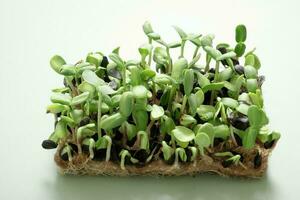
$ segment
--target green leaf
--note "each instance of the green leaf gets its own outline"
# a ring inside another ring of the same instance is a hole
[[[185,151],[184,148],[180,147],[179,147],[177,148],[176,148],[175,152],[179,157],[181,161],[186,162],[187,160],[187,156]]]
[[[174,48],[180,47],[181,46],[181,42],[172,42],[168,44],[167,43],[167,47],[171,49]]]
[[[76,69],[74,65],[64,64],[66,65],[62,65],[59,73],[65,76],[74,76],[76,73]]]
[[[142,79],[147,81],[148,80],[151,78],[153,78],[156,74],[156,72],[150,69],[146,69],[142,71],[140,75]]]
[[[255,144],[256,138],[258,134],[259,130],[259,129],[253,127],[249,127],[246,131],[242,139],[243,147],[248,149],[252,148]]]
[[[256,93],[254,93],[250,92],[248,96],[250,97],[252,103],[260,108],[263,108],[264,104],[263,99],[261,92],[262,91],[258,89],[257,88]]]
[[[217,59],[222,56],[222,54],[219,50],[215,49],[214,48],[209,46],[205,46],[204,49],[207,53],[209,55],[215,60],[219,60]]]
[[[96,67],[100,66],[101,63],[103,59],[103,55],[102,55],[99,53],[89,53],[86,58],[86,62],[87,62],[96,66]]]
[[[197,107],[199,107],[204,101],[204,94],[202,90],[200,89],[195,93],[197,100]]]
[[[247,79],[256,79],[257,77],[257,72],[256,68],[252,67],[254,66],[246,65],[244,68],[244,73]]]
[[[236,44],[234,51],[235,52],[237,57],[241,57],[245,52],[246,46],[243,42],[240,42]]]
[[[165,161],[169,160],[174,153],[174,152],[173,148],[168,145],[167,144],[165,141],[162,141],[162,150],[164,158],[164,160],[167,160]]]
[[[225,97],[221,99],[221,101],[224,105],[233,109],[236,109],[234,108],[238,107],[239,104],[238,101],[232,98],[228,97]]]
[[[153,33],[155,32],[151,33],[148,33],[147,36],[152,39],[155,40],[155,41],[160,39],[160,35],[157,33]]]
[[[137,66],[141,63],[140,62],[139,60],[129,60],[127,61],[126,61],[125,65],[126,67],[133,66]]]
[[[137,111],[133,111],[132,115],[134,120],[137,127],[137,130],[146,130],[148,123],[148,115],[147,111],[143,110],[135,110]]]
[[[222,54],[215,59],[218,61],[225,60],[229,58],[233,58],[236,57],[236,53],[232,51],[230,51],[224,54]],[[211,56],[214,58],[212,55]],[[207,46],[206,48],[208,48]]]
[[[249,93],[250,92],[255,92],[258,88],[258,86],[257,79],[247,79],[246,82],[246,87]]]
[[[210,147],[208,146],[212,143],[210,143],[210,139],[208,135],[206,133],[202,132],[198,132],[194,140],[200,151],[200,153],[203,157],[204,153],[204,148]]]
[[[192,69],[187,69],[186,71],[185,69],[183,83],[185,95],[189,96],[191,93],[193,89],[194,81],[194,73]]]
[[[69,107],[65,105],[59,103],[55,103],[50,105],[47,107],[47,113],[51,113],[56,114],[60,113],[64,111],[68,111],[69,109]]]
[[[98,92],[99,92],[104,95],[109,95],[114,94],[118,91],[113,90],[110,86],[106,85],[103,85],[99,86],[96,88]]]
[[[165,115],[161,118],[160,129],[161,134],[171,134],[171,131],[175,128],[175,124],[172,118]]]
[[[123,68],[125,65],[124,61],[121,59],[119,55],[115,53],[111,53],[109,56],[109,57],[113,62],[117,64],[118,68],[124,69]]]
[[[120,113],[116,113],[103,119],[101,119],[100,125],[102,129],[107,130],[112,130],[114,128],[118,127],[122,125],[122,123],[126,121],[126,118],[122,115]]]
[[[82,77],[85,81],[94,86],[97,87],[101,85],[104,85],[105,83],[105,81],[98,77],[95,73],[96,72],[94,72],[90,70],[86,70],[82,73]]]
[[[247,35],[247,31],[245,25],[241,24],[237,26],[235,30],[235,38],[236,42],[245,42]]]
[[[89,97],[89,92],[83,92],[85,93],[81,93],[80,95],[73,97],[72,102],[71,100],[71,104],[72,106],[80,104],[86,101]]]
[[[183,126],[176,126],[174,130],[172,130],[172,133],[176,140],[180,142],[188,142],[192,141],[195,137],[195,136],[194,132],[190,129],[187,128]]]
[[[226,139],[230,136],[230,131],[228,126],[224,124],[220,124],[222,125],[214,126],[213,129],[215,137],[216,138],[221,138],[225,140]]]
[[[132,92],[124,92],[121,97],[120,100],[119,106],[120,110],[120,113],[125,117],[129,117],[132,112],[133,109],[134,97]]]
[[[71,111],[70,114],[71,118],[73,119],[76,124],[79,124],[83,117],[83,110],[77,109],[75,109]]]
[[[156,47],[154,50],[153,56],[153,60],[158,64],[164,65],[168,63],[168,57],[167,53],[165,49],[161,47]]]
[[[214,128],[212,124],[208,123],[203,123],[205,124],[201,125],[197,132],[197,133],[202,132],[206,133],[209,136],[210,140],[210,144],[213,145],[215,136]]]
[[[186,59],[185,58],[181,58],[179,59],[174,63],[171,75],[172,78],[179,82],[182,78],[183,73],[184,69],[186,69],[188,67],[188,63]]]
[[[153,120],[157,120],[163,116],[164,115],[164,111],[163,107],[159,106],[158,106],[154,104],[152,107],[151,115],[151,119]]]
[[[207,35],[206,35],[202,37],[201,36],[200,42],[201,40],[201,44],[203,47],[208,46],[212,46],[212,42],[215,36],[211,34]]]
[[[199,115],[200,119],[204,121],[208,121],[213,118],[216,111],[214,106],[206,105],[200,105],[198,109],[197,107],[197,114]]]
[[[186,127],[197,123],[197,120],[193,117],[190,115],[185,114],[181,116],[180,120],[180,124]]]
[[[245,65],[249,65],[253,66],[257,69],[258,69],[262,66],[261,65],[259,58],[253,53],[249,53],[251,54],[247,54],[245,58]]]
[[[241,103],[236,109],[237,111],[245,115],[249,114],[248,113],[249,106],[247,104]]]
[[[187,34],[180,28],[177,26],[173,26],[177,33],[178,33],[182,40],[185,40],[187,38]]]
[[[146,21],[143,25],[143,30],[146,35],[147,35],[154,32],[153,31],[153,30],[150,22],[148,21]]]
[[[202,88],[203,92],[206,93],[208,91],[217,90],[221,90],[219,89],[223,88],[225,83],[223,82],[217,82],[215,83],[211,83],[207,85]]]
[[[231,78],[232,74],[233,74],[233,70],[229,67],[225,69],[219,73],[219,81],[226,81]]]
[[[68,134],[67,128],[67,124],[64,121],[60,120],[60,122],[59,120],[55,127],[55,132],[54,130],[55,137],[60,138],[58,139],[66,138]]]
[[[146,43],[148,44],[143,44],[143,45],[139,47],[139,50],[138,48],[140,55],[141,53],[142,59],[146,59],[144,58],[149,55],[151,52],[153,47],[151,46],[153,45]]]
[[[208,78],[204,75],[199,72],[196,73],[197,77],[198,83],[200,86],[202,88],[210,84],[210,82]]]
[[[138,86],[134,86],[132,89],[133,94],[135,98],[147,98],[148,94],[148,92],[149,92],[145,86],[141,85],[136,85]]]
[[[50,60],[50,65],[52,68],[52,69],[58,73],[60,73],[60,72],[62,65],[66,64],[65,60],[62,57],[58,55],[54,55]]]
[[[260,128],[265,125],[268,124],[268,119],[264,111],[258,107],[254,105],[251,105],[248,110],[248,113],[247,113],[249,121],[251,127]]]
[[[197,108],[200,104],[198,106],[198,99],[196,95],[195,94],[191,94],[188,98],[189,110],[190,114],[193,116],[196,114]]]
[[[127,135],[128,140],[131,141],[137,134],[137,127],[135,125],[131,124],[126,121],[125,121],[120,128],[120,129],[122,133]]]
[[[96,90],[94,86],[85,81],[83,81],[78,87],[79,91],[85,93],[83,92],[88,92],[91,98],[92,97],[93,97]]]
[[[53,93],[50,98],[53,103],[59,103],[65,105],[70,105],[71,103],[72,98],[71,97],[69,94]]]

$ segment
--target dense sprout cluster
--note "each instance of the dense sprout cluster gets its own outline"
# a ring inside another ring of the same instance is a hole
[[[67,64],[61,56],[55,55],[50,62],[51,66],[56,72],[64,77],[64,87],[54,89],[51,98],[52,104],[47,107],[47,113],[52,113],[55,118],[55,129],[48,139],[43,141],[42,146],[47,149],[59,147],[59,154],[62,160],[71,161],[76,156],[85,155],[94,160],[118,162],[123,170],[126,164],[144,165],[154,160],[160,159],[167,163],[176,165],[180,162],[192,162],[204,156],[220,157],[224,167],[242,163],[242,155],[230,150],[237,147],[252,149],[258,146],[262,148],[272,148],[281,135],[276,132],[270,132],[267,127],[268,119],[263,109],[263,101],[261,89],[264,77],[257,74],[261,64],[254,50],[245,53],[246,28],[243,24],[236,27],[235,37],[236,43],[233,47],[225,43],[213,45],[214,35],[188,34],[178,27],[174,27],[180,37],[180,42],[166,43],[152,28],[148,21],[142,26],[149,42],[139,47],[140,60],[125,60],[120,57],[118,47],[107,56],[99,52],[89,53],[84,61],[80,61],[75,64]],[[184,51],[187,42],[191,42],[196,47],[191,60],[187,60]],[[176,59],[171,57],[171,49],[180,48],[180,56]],[[253,161],[259,164],[259,153]],[[199,64],[200,58],[204,61],[203,65]]]

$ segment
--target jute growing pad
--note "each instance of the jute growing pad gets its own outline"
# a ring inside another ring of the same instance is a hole
[[[126,170],[122,170],[118,163],[110,161],[107,162],[103,161],[95,161],[91,160],[84,154],[75,156],[71,162],[62,160],[59,155],[59,149],[56,153],[54,159],[62,174],[83,175],[101,175],[124,176],[144,175],[147,176],[171,176],[194,175],[202,173],[215,173],[224,176],[234,176],[254,178],[258,178],[263,176],[267,168],[268,158],[271,153],[272,149],[267,149],[256,146],[256,148],[251,150],[246,150],[242,148],[235,148],[236,151],[244,155],[243,166],[239,165],[231,165],[230,167],[224,168],[219,160],[206,155],[203,157],[198,157],[195,162],[189,163],[180,163],[176,166],[167,164],[161,160],[155,160],[144,166],[127,165]],[[257,151],[261,151],[261,164],[258,168],[254,168],[254,158]]]

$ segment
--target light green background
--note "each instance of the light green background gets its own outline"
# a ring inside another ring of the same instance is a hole
[[[64,200],[91,199],[192,199],[220,199],[224,200],[247,199],[300,199],[299,182],[299,151],[299,100],[300,96],[299,81],[299,39],[300,35],[299,20],[299,2],[286,0],[278,1],[259,0],[243,1],[232,0],[220,1],[202,1],[196,0],[172,1],[155,0],[94,1],[30,0],[24,1],[0,0],[0,161],[0,200],[13,199],[60,199]],[[228,41],[234,44],[234,26],[239,23],[247,24],[248,31],[248,47],[257,46],[257,52],[262,62],[261,73],[267,75],[264,90],[266,109],[271,122],[271,127],[282,132],[282,137],[270,160],[267,176],[259,180],[229,179],[211,175],[202,175],[195,177],[174,177],[164,178],[142,177],[123,178],[113,177],[65,177],[58,174],[53,159],[54,151],[43,150],[40,145],[42,140],[48,136],[53,127],[53,118],[45,113],[45,108],[49,101],[50,89],[62,85],[62,79],[49,68],[49,58],[54,54],[59,53],[72,63],[85,56],[87,52],[100,50],[107,53],[117,46],[121,46],[121,54],[126,58],[138,58],[137,47],[146,40],[142,32],[141,26],[145,20],[150,20],[155,30],[170,41],[174,41],[178,37],[171,27],[176,24],[188,32],[215,33],[217,41]]]

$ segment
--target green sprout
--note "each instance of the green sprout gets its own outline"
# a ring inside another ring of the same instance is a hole
[[[50,60],[50,67],[63,78],[63,86],[53,89],[50,98],[51,103],[46,107],[46,112],[54,116],[54,130],[42,143],[42,147],[46,149],[59,149],[58,155],[66,162],[72,162],[76,165],[74,158],[87,159],[87,165],[91,159],[96,162],[104,161],[111,164],[120,163],[121,170],[125,170],[127,164],[141,167],[160,160],[165,164],[181,167],[180,163],[191,164],[196,168],[199,164],[198,160],[211,160],[217,162],[221,160],[224,167],[234,165],[238,167],[258,169],[264,161],[262,153],[271,151],[280,138],[280,133],[268,129],[269,120],[265,112],[262,90],[263,76],[258,72],[262,64],[254,49],[246,49],[247,30],[245,25],[241,24],[235,28],[235,44],[223,43],[215,44],[213,34],[190,33],[177,26],[173,26],[179,36],[177,41],[168,42],[153,29],[149,21],[143,23],[143,30],[148,40],[137,48],[138,59],[134,60],[121,57],[119,47],[115,48],[110,54],[105,54],[98,51],[89,53],[77,63],[69,63],[59,55],[54,55]],[[248,155],[248,161],[243,163],[244,154]],[[179,56],[175,58],[173,54],[178,49]],[[192,52],[188,49],[191,42]]]

